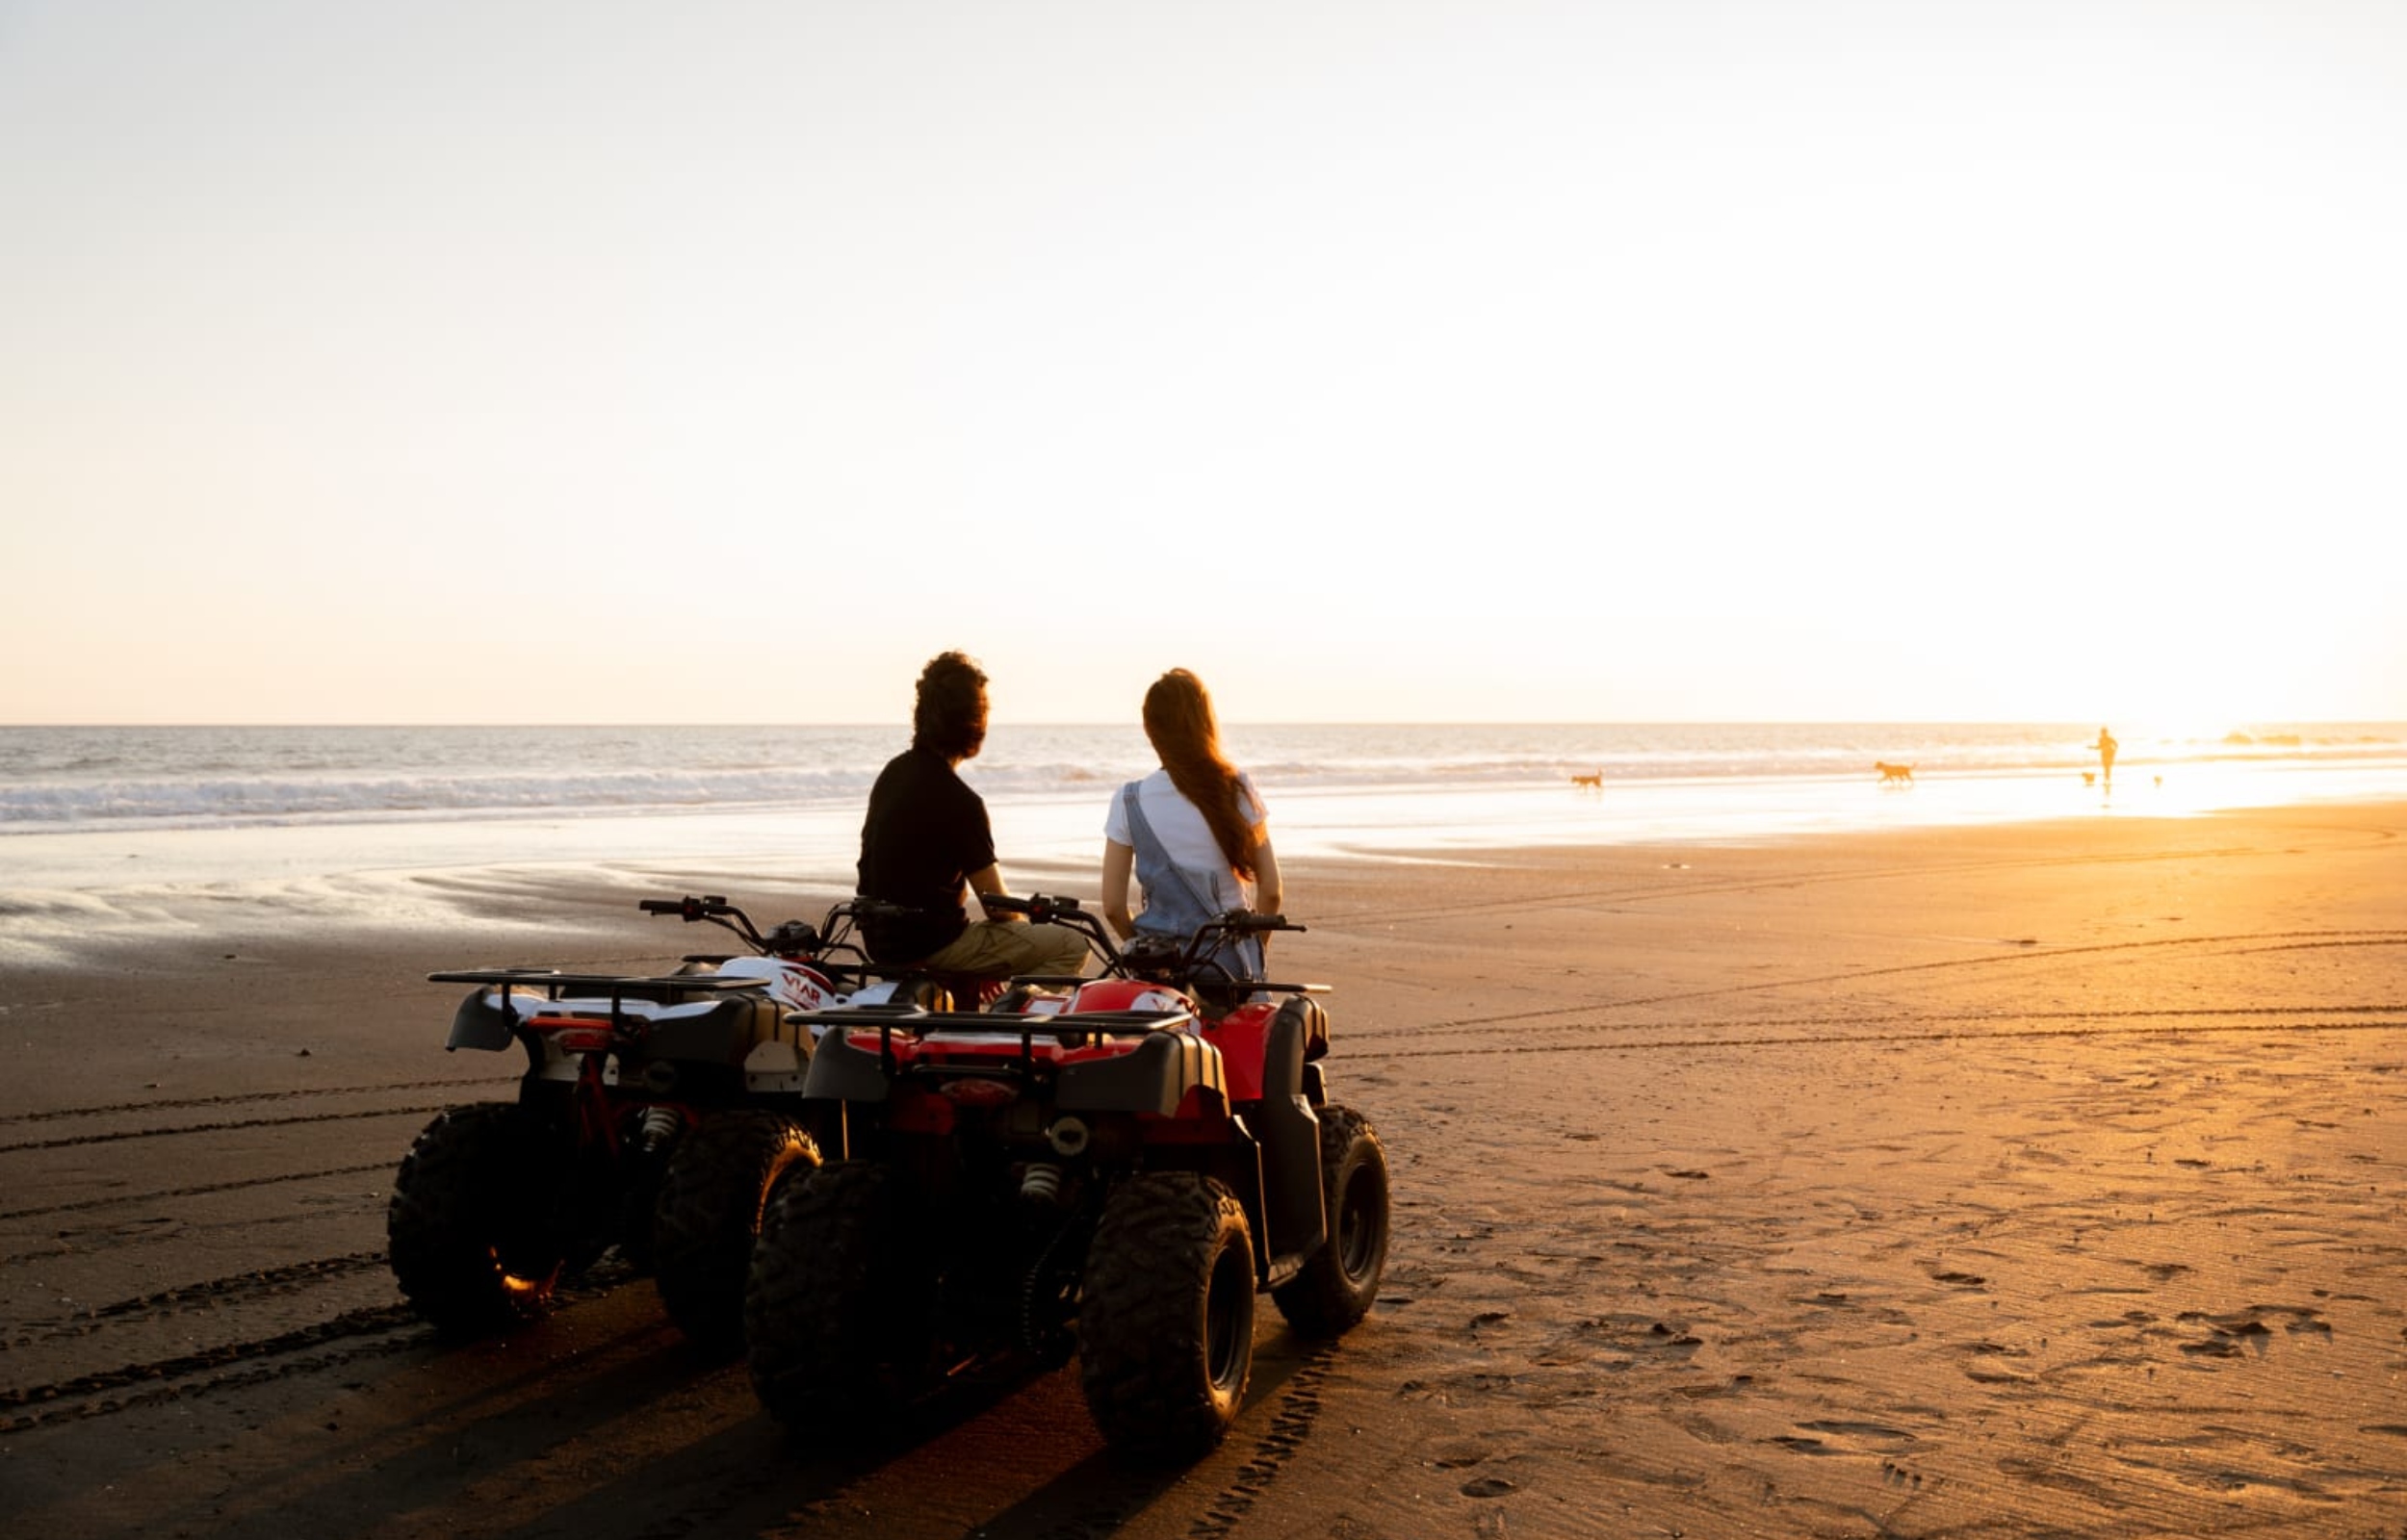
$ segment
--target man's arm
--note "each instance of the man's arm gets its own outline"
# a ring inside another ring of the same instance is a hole
[[[1000,876],[998,863],[991,863],[967,877],[967,885],[971,894],[980,897],[987,894],[1008,895],[1009,891]],[[1027,916],[1018,913],[984,911],[990,919],[1023,922]]]

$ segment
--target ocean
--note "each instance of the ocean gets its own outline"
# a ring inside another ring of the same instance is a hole
[[[0,727],[0,963],[67,959],[92,943],[177,929],[456,918],[465,873],[502,871],[673,888],[681,873],[848,889],[861,809],[877,769],[908,740],[902,727]],[[1463,857],[1482,848],[1766,839],[1818,832],[2075,816],[2191,816],[2220,808],[2407,796],[2407,723],[2267,724],[2204,733],[2122,730],[2114,785],[2088,783],[2096,724],[1225,725],[1226,747],[1261,788],[1282,856],[1386,859]],[[963,774],[988,800],[1006,879],[1023,870],[1073,893],[1100,857],[1104,805],[1114,786],[1155,764],[1134,723],[1118,726],[999,726]],[[1883,784],[1875,760],[1913,765],[1910,785]]]

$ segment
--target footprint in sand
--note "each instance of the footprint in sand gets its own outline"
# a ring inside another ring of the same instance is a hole
[[[2261,1305],[2218,1316],[2197,1311],[2182,1312],[2177,1321],[2205,1322],[2213,1334],[2200,1342],[2183,1345],[2181,1351],[2199,1357],[2237,1358],[2250,1349],[2262,1356],[2270,1346],[2274,1333],[2265,1317],[2283,1318],[2285,1331],[2292,1335],[2308,1334],[2328,1337],[2333,1330],[2318,1311],[2302,1307]]]

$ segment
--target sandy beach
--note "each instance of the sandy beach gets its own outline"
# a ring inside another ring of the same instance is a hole
[[[558,928],[499,941],[474,925],[186,940],[0,978],[0,1507],[8,1534],[80,1537],[957,1537],[1909,1536],[2398,1536],[2407,1507],[2407,805],[2330,805],[2185,819],[2110,819],[1710,845],[1622,846],[1415,862],[1306,861],[1290,873],[1288,965],[1333,985],[1332,1091],[1378,1125],[1395,1178],[1396,1240],[1375,1313],[1338,1345],[1307,1348],[1264,1310],[1250,1401],[1222,1450],[1178,1473],[1124,1470],[1101,1451],[1071,1371],[965,1388],[935,1416],[866,1454],[798,1448],[760,1412],[740,1367],[699,1358],[663,1320],[652,1283],[606,1268],[528,1330],[475,1346],[441,1343],[402,1306],[382,1256],[388,1183],[409,1138],[442,1105],[508,1094],[516,1058],[442,1051],[456,987],[425,983],[431,968],[507,962],[647,969],[688,946],[611,893],[515,880],[496,897]],[[758,915],[815,917],[836,894],[723,883]],[[1091,893],[1093,872],[1005,863],[1028,886]],[[720,890],[711,870],[660,867],[661,890]]]

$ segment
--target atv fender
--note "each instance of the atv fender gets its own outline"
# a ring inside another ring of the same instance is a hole
[[[1184,1031],[1158,1031],[1148,1034],[1133,1051],[1121,1056],[1066,1065],[1059,1074],[1055,1102],[1063,1111],[1141,1113],[1166,1116],[1177,1115],[1192,1090],[1205,1090],[1225,1105],[1227,1092],[1219,1050]]]
[[[1295,995],[1284,1001],[1266,1035],[1260,1107],[1251,1118],[1261,1145],[1263,1195],[1267,1233],[1262,1250],[1269,1258],[1301,1257],[1319,1247],[1326,1236],[1319,1120],[1312,1107],[1307,1081],[1308,1044],[1327,1041],[1326,1014],[1308,996]]]
[[[803,1093],[806,1100],[884,1103],[889,1097],[889,1082],[879,1053],[853,1046],[843,1030],[829,1029],[810,1055],[806,1068]]]
[[[745,1090],[756,1094],[799,1092],[804,1085],[806,1071],[804,1050],[789,1042],[763,1041],[746,1054],[743,1065]]]
[[[471,992],[456,1010],[446,1045],[448,1051],[466,1047],[488,1051],[499,1051],[509,1047],[514,1040],[513,1023],[520,1017],[515,1010],[499,1003],[505,995],[480,988]]]
[[[655,1021],[643,1050],[645,1058],[730,1065],[743,1065],[754,1048],[777,1041],[798,1048],[801,1055],[810,1052],[807,1029],[783,1024],[784,1012],[773,1002],[761,997],[741,996],[721,999],[704,1014]]]

